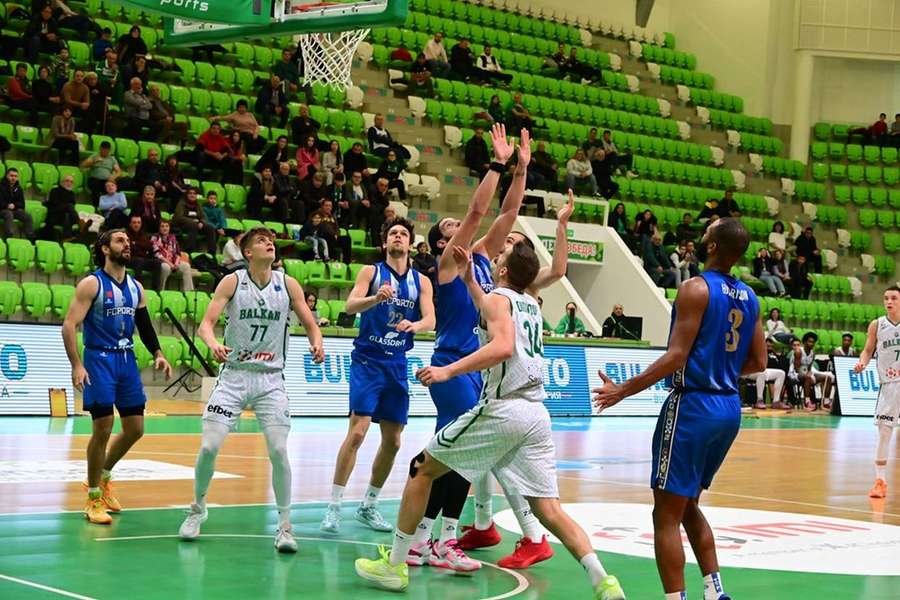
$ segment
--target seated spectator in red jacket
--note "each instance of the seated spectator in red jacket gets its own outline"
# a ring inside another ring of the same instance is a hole
[[[243,175],[242,165],[240,161],[234,158],[232,150],[227,137],[222,134],[220,123],[214,121],[210,124],[210,128],[197,138],[197,158],[198,178],[204,180],[204,169],[214,169],[222,172],[222,181],[228,183],[241,183]]]

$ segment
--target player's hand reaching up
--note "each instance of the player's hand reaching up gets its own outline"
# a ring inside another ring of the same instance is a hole
[[[495,161],[504,164],[509,160],[513,153],[514,147],[506,137],[506,132],[505,125],[501,124],[494,124],[491,131],[491,137]]]
[[[170,379],[172,374],[172,368],[166,358],[160,354],[154,358],[154,368],[157,370],[161,370],[164,374],[166,379]]]
[[[426,387],[436,383],[441,383],[447,381],[449,378],[449,372],[446,367],[441,367],[429,366],[418,370],[416,374],[417,379]]]
[[[597,374],[604,383],[601,387],[592,389],[593,396],[592,400],[594,408],[596,408],[598,413],[602,412],[605,409],[615,405],[624,398],[624,394],[622,386],[615,383],[601,370]]]
[[[457,266],[458,272],[462,277],[464,281],[470,281],[474,276],[471,253],[468,249],[461,246],[454,246],[453,251],[453,259]]]
[[[560,225],[566,226],[568,223],[570,218],[574,211],[574,205],[575,201],[573,192],[570,188],[568,191],[568,201],[558,212],[558,221]]]
[[[228,355],[232,352],[232,348],[224,345],[225,344],[216,343],[209,348],[215,361],[219,363],[223,363],[227,361]]]
[[[72,369],[72,379],[73,385],[78,391],[83,391],[85,385],[91,385],[90,378],[86,370],[82,364]]]
[[[518,158],[517,169],[525,169],[530,162],[531,156],[531,142],[529,130],[523,128],[520,134],[520,138],[518,148]]]
[[[394,296],[394,291],[390,284],[385,283],[378,289],[375,295],[376,302],[380,304],[390,299]]]

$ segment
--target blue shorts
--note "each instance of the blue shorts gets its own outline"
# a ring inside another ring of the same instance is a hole
[[[472,372],[455,377],[445,382],[430,386],[429,391],[437,411],[436,431],[440,430],[452,421],[473,408],[478,402],[483,386],[481,372]],[[431,366],[446,366],[462,358],[456,353],[452,353],[436,351],[431,357]]]
[[[110,407],[114,405],[119,409],[127,408],[134,409],[146,405],[146,397],[133,351],[105,351],[84,348],[83,363],[90,380],[90,385],[84,385],[83,404],[85,409],[96,407]]]
[[[388,360],[384,358],[375,358],[353,352],[351,356],[349,387],[350,414],[372,417],[372,422],[388,421],[405,425],[408,419],[409,407],[409,386],[407,374],[407,362],[404,356],[401,360]]]
[[[663,405],[653,437],[651,487],[689,498],[697,498],[703,489],[708,489],[738,433],[741,421],[740,400],[739,395],[717,395],[694,391],[676,391],[672,392]]]

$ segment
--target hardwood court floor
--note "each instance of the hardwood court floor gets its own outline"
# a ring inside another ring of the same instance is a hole
[[[396,598],[368,587],[353,573],[353,558],[375,554],[375,544],[391,542],[391,536],[366,530],[353,520],[354,500],[345,502],[343,532],[333,537],[319,532],[318,524],[329,493],[334,457],[345,427],[344,419],[295,419],[289,445],[293,468],[295,534],[300,537],[300,552],[294,556],[278,556],[271,547],[275,521],[264,442],[254,419],[244,419],[222,447],[210,493],[211,513],[198,543],[180,543],[175,535],[192,494],[192,465],[199,442],[199,417],[148,417],[146,434],[117,471],[116,490],[126,509],[109,527],[89,526],[80,514],[84,497],[80,481],[90,419],[0,418],[0,598],[256,598]],[[900,475],[895,439],[889,464],[890,498],[877,504],[869,501],[875,434],[870,419],[788,416],[779,418],[745,419],[743,429],[716,481],[703,500],[716,532],[726,589],[737,599],[787,598],[898,599],[900,595]],[[662,597],[652,554],[652,527],[649,514],[650,441],[653,418],[596,418],[554,420],[561,497],[592,538],[608,571],[619,576],[631,600]],[[502,545],[472,555],[486,562],[484,569],[470,577],[447,575],[426,567],[412,570],[409,597],[440,599],[528,598],[569,599],[591,597],[582,570],[558,544],[555,558],[520,573],[489,566],[512,549],[518,534],[501,495],[494,497],[498,523],[505,529]],[[430,437],[432,419],[413,419],[380,504],[387,518],[394,522],[408,462]],[[374,428],[362,451],[346,497],[359,498],[364,491],[378,435]],[[695,566],[688,565],[688,591],[694,599],[703,589]],[[469,507],[462,522],[472,521]]]

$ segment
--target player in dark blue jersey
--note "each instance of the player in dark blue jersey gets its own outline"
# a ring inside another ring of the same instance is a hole
[[[79,282],[62,328],[62,337],[72,368],[73,387],[83,392],[83,405],[93,418],[92,434],[87,449],[87,478],[88,500],[84,513],[91,523],[108,524],[112,521],[107,511],[120,512],[121,506],[110,487],[111,470],[143,434],[145,396],[133,350],[133,332],[136,326],[144,344],[154,357],[154,368],[164,371],[167,379],[171,374],[171,367],[163,356],[147,310],[143,286],[125,271],[131,256],[130,242],[125,230],[117,229],[103,233],[94,247],[94,259],[99,269]],[[107,447],[114,420],[114,406],[119,412],[123,432]],[[78,353],[76,328],[83,323],[84,359]]]
[[[709,487],[738,432],[740,424],[739,376],[762,371],[768,362],[757,297],[749,287],[730,275],[730,271],[749,245],[749,235],[738,219],[724,218],[710,226],[698,249],[698,255],[705,264],[703,275],[689,279],[679,290],[672,313],[672,324],[667,352],[638,376],[621,384],[615,384],[601,372],[602,387],[594,390],[594,404],[600,411],[667,378],[673,389],[662,408],[653,440],[653,465],[651,483],[654,493],[654,537],[657,565],[667,599],[685,600],[684,566],[685,558],[680,530],[683,525],[704,578],[704,600],[727,600],[721,581],[713,534],[698,505],[700,493]]]
[[[392,527],[376,509],[377,497],[391,470],[409,410],[409,396],[406,352],[412,348],[414,333],[432,330],[435,322],[432,286],[428,278],[413,269],[409,257],[414,234],[413,225],[405,219],[395,217],[382,227],[382,237],[387,253],[385,261],[365,267],[361,270],[348,297],[345,310],[349,314],[361,313],[360,331],[354,343],[350,372],[349,426],[347,435],[339,450],[333,481],[332,498],[320,527],[323,532],[337,533],[340,527],[340,509],[345,487],[355,465],[357,452],[363,441],[372,422],[379,423],[381,431],[381,443],[374,459],[369,486],[363,501],[356,513],[357,520],[378,531],[392,531]]]

